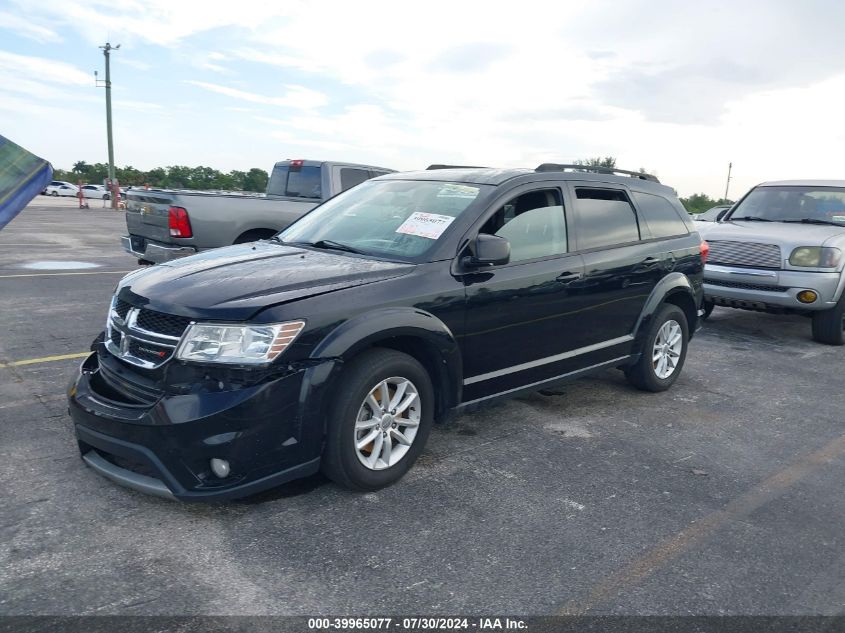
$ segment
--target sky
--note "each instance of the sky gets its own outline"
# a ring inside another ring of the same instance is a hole
[[[735,198],[760,181],[789,178],[845,178],[845,4],[837,0],[698,1],[626,0],[483,2],[456,0],[339,2],[172,0],[0,0],[0,134],[68,170],[76,161],[107,162],[104,89],[95,87],[94,70],[104,77],[103,43],[122,44],[112,55],[115,163],[144,170],[173,164],[206,165],[224,171],[270,166],[280,159],[301,158],[358,162],[407,171],[435,163],[527,167],[594,156],[616,156],[618,168],[647,169],[684,196],[700,191],[716,198],[724,196],[728,163],[734,164],[729,196]]]

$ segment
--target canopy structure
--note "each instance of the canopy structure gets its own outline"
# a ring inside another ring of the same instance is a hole
[[[7,224],[36,196],[51,182],[53,170],[51,164],[47,161],[38,157],[0,135],[0,231]]]

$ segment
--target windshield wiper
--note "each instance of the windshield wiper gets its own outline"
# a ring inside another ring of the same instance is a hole
[[[361,251],[348,245],[330,240],[321,239],[314,242],[296,242],[291,244],[304,246],[308,246],[320,249],[327,249],[343,251],[358,254],[365,254]]]
[[[736,217],[731,216],[729,219],[732,221],[753,221],[768,222],[773,221],[765,218],[750,216]]]
[[[789,223],[797,223],[812,224],[829,225],[842,227],[843,223],[820,219],[814,218],[804,218],[800,219],[794,219],[782,220],[782,222]]]

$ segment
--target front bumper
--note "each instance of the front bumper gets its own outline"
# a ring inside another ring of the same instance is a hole
[[[704,286],[705,298],[723,306],[762,310],[770,309],[821,310],[830,309],[836,305],[841,288],[842,274],[835,272],[805,272],[790,270],[774,270],[754,269],[707,264],[704,273]],[[804,290],[814,290],[819,297],[814,302],[809,304],[800,302],[797,298],[798,293]]]
[[[136,236],[129,235],[121,237],[121,243],[125,251],[137,258],[149,261],[155,263],[160,263],[195,254],[199,252],[197,248],[190,246],[175,246],[163,244],[152,241]]]
[[[187,501],[218,501],[247,496],[316,472],[319,468],[319,443],[313,441],[314,429],[303,429],[299,400],[304,371],[295,371],[256,385],[227,390],[213,391],[194,389],[183,395],[162,395],[153,402],[132,401],[114,388],[114,379],[105,377],[96,351],[84,361],[68,392],[69,412],[74,422],[80,452],[85,463],[100,474],[122,485],[150,494]],[[209,464],[212,458],[224,459],[232,465],[230,475],[223,480],[212,473]]]

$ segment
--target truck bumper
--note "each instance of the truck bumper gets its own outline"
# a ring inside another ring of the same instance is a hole
[[[761,270],[708,264],[705,268],[704,277],[704,290],[706,299],[714,302],[718,305],[756,310],[776,310],[791,309],[805,311],[813,311],[830,309],[836,305],[841,277],[841,273],[807,272],[788,270]],[[812,290],[819,296],[813,303],[803,303],[797,299],[798,293],[805,290]]]
[[[199,251],[197,248],[190,246],[175,246],[167,245],[147,240],[136,236],[129,235],[121,237],[121,242],[125,251],[130,254],[139,259],[150,261],[154,263],[160,263],[195,254]]]

